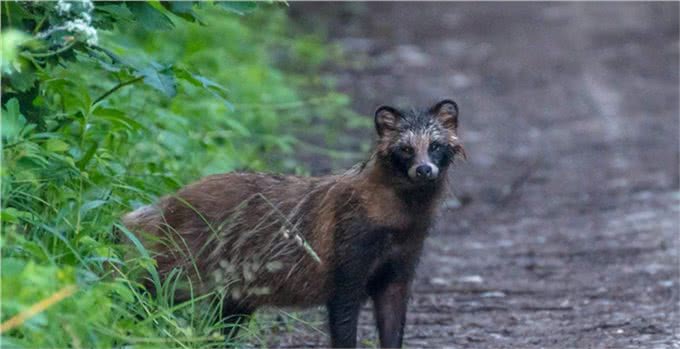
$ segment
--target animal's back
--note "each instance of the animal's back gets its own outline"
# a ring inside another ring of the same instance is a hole
[[[338,198],[350,196],[351,188],[336,177],[304,177],[271,175],[248,173],[230,173],[207,177],[182,189],[174,195],[164,197],[156,205],[143,207],[125,216],[122,221],[131,230],[141,235],[147,246],[157,253],[155,257],[160,275],[166,275],[174,268],[181,268],[189,277],[199,293],[214,291],[223,292],[235,302],[244,305],[301,305],[322,304],[333,286],[329,274],[332,262],[333,228],[338,218],[339,205],[343,206],[341,214],[346,215],[348,202],[339,202]]]

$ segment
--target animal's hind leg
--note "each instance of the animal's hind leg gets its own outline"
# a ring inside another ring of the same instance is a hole
[[[236,306],[227,302],[226,301],[223,305],[221,314],[224,327],[222,329],[223,334],[228,345],[232,341],[235,339],[240,329],[248,324],[250,317],[254,311],[248,308],[240,306]]]

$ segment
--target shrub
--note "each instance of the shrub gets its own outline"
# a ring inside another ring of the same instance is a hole
[[[305,129],[306,137],[320,137],[332,146],[332,135],[308,125],[358,120],[347,109],[348,97],[334,92],[325,78],[310,79],[336,52],[316,36],[297,37],[283,8],[274,4],[166,2],[8,2],[2,2],[2,236],[2,323],[24,311],[47,307],[2,333],[3,347],[90,347],[133,346],[221,347],[224,343],[219,336],[218,305],[197,299],[181,304],[172,303],[172,280],[167,280],[160,297],[152,297],[127,276],[128,271],[137,268],[153,269],[153,261],[146,258],[126,260],[111,231],[122,213],[204,175],[238,169],[307,172],[292,156],[304,144],[294,135]],[[320,147],[323,155],[348,155]]]

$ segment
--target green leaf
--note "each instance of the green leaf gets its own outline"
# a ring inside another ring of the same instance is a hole
[[[250,136],[251,132],[240,122],[234,118],[230,117],[225,117],[224,121],[228,126],[238,133],[243,136]]]
[[[11,17],[12,21],[16,23],[20,23],[25,20],[34,20],[39,19],[39,15],[32,13],[23,7],[21,2],[15,2],[11,1],[5,2],[3,0],[2,4],[3,6],[2,11],[3,17],[7,16]],[[4,33],[4,25],[5,21],[3,24],[3,35]]]
[[[110,286],[115,293],[125,302],[127,303],[131,303],[136,300],[133,291],[127,286],[122,283],[112,283]]]
[[[114,223],[114,227],[128,239],[134,246],[143,258],[143,261],[153,261],[148,251],[137,237],[129,230],[123,224]],[[153,281],[155,285],[159,286],[161,284],[159,275],[152,262],[144,267],[150,272]]]
[[[193,75],[194,78],[201,83],[202,87],[213,90],[225,93],[227,92],[227,89],[222,86],[219,84],[211,80],[200,75],[194,74]]]
[[[190,22],[197,22],[200,24],[204,24],[192,9],[195,2],[191,1],[162,1],[161,4],[167,9],[174,14]]]
[[[130,10],[125,3],[120,3],[114,4],[110,3],[102,4],[94,2],[95,6],[95,10],[98,11],[104,12],[108,14],[117,20],[132,20],[134,16]]]
[[[16,71],[13,71],[5,77],[8,78],[11,85],[14,89],[20,92],[24,92],[27,91],[33,87],[37,78],[34,72],[28,69],[24,69],[20,72]]]
[[[67,151],[70,147],[69,144],[59,139],[53,138],[48,140],[45,144],[45,148],[49,151],[54,152],[63,152]]]
[[[85,216],[85,214],[91,210],[101,206],[107,203],[107,201],[105,200],[92,200],[94,201],[89,201],[82,205],[80,209],[81,216]]]
[[[160,68],[156,63],[139,70],[139,73],[144,76],[144,82],[148,85],[155,88],[169,97],[174,97],[176,94],[176,83],[173,75],[171,69],[158,69]]]
[[[2,115],[1,120],[2,124],[2,137],[13,138],[18,135],[26,123],[25,117],[20,113],[18,100],[15,97],[6,102],[2,111]]]
[[[156,89],[170,97],[174,97],[176,94],[176,84],[172,66],[164,66],[153,60],[143,54],[131,54],[124,56],[116,57],[120,64],[133,71],[136,76],[142,75],[144,83]]]
[[[107,49],[97,46],[93,47],[90,47],[88,53],[89,57],[94,60],[104,69],[110,72],[118,72],[125,68],[130,68],[119,56]]]
[[[107,121],[124,127],[130,130],[134,130],[147,129],[141,124],[133,119],[128,117],[124,112],[116,109],[97,107],[93,112],[95,119],[99,119]]]
[[[164,14],[146,2],[138,1],[134,1],[128,2],[126,4],[142,26],[149,31],[153,31],[158,30],[163,31],[173,29],[174,25],[170,19]]]
[[[92,158],[96,152],[99,146],[98,142],[94,142],[88,149],[86,152],[76,163],[77,166],[81,171],[85,169],[85,168]]]
[[[188,82],[197,87],[200,87],[205,89],[215,96],[223,100],[223,101],[229,110],[233,111],[234,109],[233,105],[227,100],[226,95],[228,91],[225,87],[216,82],[197,74],[192,73],[187,70],[183,68],[175,67],[173,70],[175,71],[176,77],[184,80]]]
[[[31,217],[31,213],[15,209],[15,208],[10,207],[8,208],[3,208],[0,213],[1,221],[7,223],[18,223],[21,218],[28,219]]]
[[[240,15],[244,15],[247,13],[251,12],[257,8],[257,3],[253,1],[217,1],[216,4],[222,8],[230,12]]]

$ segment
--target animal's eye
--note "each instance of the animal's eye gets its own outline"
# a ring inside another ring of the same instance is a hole
[[[441,145],[438,143],[432,143],[430,146],[430,150],[433,151],[435,151],[441,148]]]
[[[413,148],[411,146],[407,145],[403,145],[401,146],[400,147],[400,151],[406,154],[410,154],[413,153]]]

